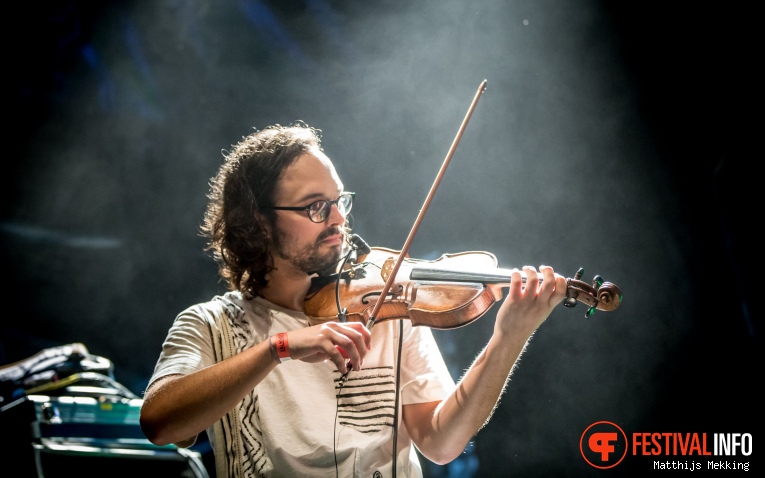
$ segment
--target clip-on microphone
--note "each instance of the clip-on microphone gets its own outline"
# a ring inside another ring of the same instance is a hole
[[[358,251],[363,255],[371,253],[371,248],[360,236],[356,234],[352,234],[350,237],[350,241],[352,249],[351,254],[349,261],[352,263],[357,263],[358,257]]]

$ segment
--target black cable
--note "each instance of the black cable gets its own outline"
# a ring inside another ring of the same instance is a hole
[[[337,424],[339,416],[339,403],[340,395],[342,388],[342,381],[339,381],[339,387],[338,392],[336,398],[337,398],[336,407],[336,416],[334,421],[333,440],[333,450],[336,472],[336,477],[339,478],[339,472],[337,458],[337,452],[336,448],[337,442]]]
[[[340,300],[339,287],[340,280],[342,276],[342,272],[345,266],[351,255],[356,249],[354,244],[346,255],[343,261],[337,274],[336,284],[335,289],[336,289],[335,294],[336,302],[338,313],[338,320],[341,322],[347,322],[347,313],[346,309],[341,308]]]
[[[399,414],[400,384],[400,374],[403,337],[403,320],[399,319],[400,330],[399,331],[399,337],[397,359],[395,394],[394,423],[393,448],[392,446],[393,454],[393,464],[392,477],[396,478],[397,460],[397,449],[398,427]]]
[[[392,473],[392,478],[395,478],[397,473],[397,448],[399,417],[400,389],[401,367],[401,357],[403,345],[403,321],[399,319],[399,331],[398,350],[396,360],[396,373],[394,403],[393,434],[393,439],[392,450],[393,454]],[[346,310],[341,307],[339,291],[339,285],[343,270],[346,264],[353,252],[360,248],[351,240],[351,249],[345,257],[337,275],[336,284],[336,301],[339,321],[344,323],[347,319],[346,314]],[[339,477],[339,471],[337,459],[337,423],[339,415],[339,406],[340,394],[345,381],[345,375],[338,383],[338,389],[336,407],[336,416],[334,421],[333,438],[333,450],[336,472],[336,477]]]
[[[341,322],[346,322],[347,320],[345,309],[341,308],[339,290],[339,285],[343,270],[352,253],[357,249],[355,244],[351,243],[351,248],[344,259],[337,274],[336,285],[336,301],[338,312],[338,320]],[[336,414],[334,422],[333,437],[333,452],[337,477],[339,478],[339,471],[337,457],[337,424],[339,416],[339,405],[340,395],[344,384],[344,380],[338,380],[338,391],[336,397]]]

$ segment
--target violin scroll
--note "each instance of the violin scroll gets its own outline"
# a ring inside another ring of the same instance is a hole
[[[576,306],[578,300],[590,306],[584,317],[587,318],[594,314],[595,310],[612,311],[620,306],[622,298],[622,293],[618,286],[612,283],[604,281],[601,276],[597,275],[593,278],[592,284],[588,284],[581,280],[583,273],[583,268],[579,268],[574,278],[567,278],[567,286],[566,297],[563,302],[564,306],[570,308]]]

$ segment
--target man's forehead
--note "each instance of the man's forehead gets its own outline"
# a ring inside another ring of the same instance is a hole
[[[321,150],[314,149],[301,155],[288,167],[283,171],[275,192],[275,200],[304,200],[314,198],[325,198],[328,194],[333,195],[342,190],[343,186],[341,181],[331,160]]]

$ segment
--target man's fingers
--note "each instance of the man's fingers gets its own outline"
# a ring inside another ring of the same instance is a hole
[[[331,327],[334,334],[331,340],[334,348],[333,353],[328,353],[336,364],[341,361],[343,366],[337,369],[344,373],[347,372],[346,362],[350,361],[354,369],[359,370],[363,362],[363,358],[371,345],[371,335],[369,331],[363,324],[357,323],[341,324],[333,322]]]

